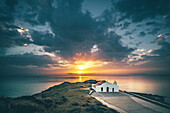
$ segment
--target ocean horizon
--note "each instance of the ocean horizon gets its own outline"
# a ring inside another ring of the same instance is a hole
[[[157,95],[164,96],[166,102],[170,103],[170,89],[169,85],[170,85],[169,81],[168,81],[170,77],[168,76],[112,76],[104,75],[99,76],[93,75],[55,75],[57,76],[52,76],[48,77],[40,76],[25,78],[26,79],[20,77],[20,79],[16,78],[10,79],[4,78],[0,80],[0,96],[11,97],[15,97],[32,95],[38,93],[39,93],[47,89],[56,85],[58,85],[64,82],[81,82],[92,79],[95,80],[105,80],[112,83],[112,82],[117,81],[117,82],[119,86],[120,90],[127,91],[144,93]]]

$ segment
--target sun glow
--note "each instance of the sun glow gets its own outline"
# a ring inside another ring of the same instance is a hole
[[[82,71],[76,71],[80,74],[82,74]]]
[[[80,74],[84,73],[84,71],[82,71],[88,67],[85,65],[77,65],[77,71],[78,69],[77,73]]]
[[[79,78],[79,82],[82,82],[82,79],[80,75]]]
[[[85,69],[87,67],[83,65],[78,65],[78,69],[81,70]]]
[[[76,65],[76,70],[79,70],[77,72],[78,74],[82,74],[86,72],[83,70],[86,70],[89,66],[87,62],[77,62],[78,65]]]
[[[95,73],[94,68],[102,67],[103,66],[107,64],[107,62],[95,61],[89,60],[91,61],[84,61],[80,60],[82,61],[78,60],[80,61],[75,61],[75,63],[74,61],[75,69],[73,73],[81,74],[90,73]]]

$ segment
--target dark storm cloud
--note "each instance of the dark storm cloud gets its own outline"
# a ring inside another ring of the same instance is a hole
[[[142,32],[140,32],[138,36],[142,37],[146,35],[144,31]]]
[[[1,0],[0,3],[0,60],[1,76],[28,73],[38,73],[44,68],[50,68],[50,63],[54,67],[62,67],[59,63],[50,57],[46,55],[35,55],[33,51],[33,53],[18,54],[8,55],[5,54],[7,48],[18,46],[22,46],[25,44],[32,44],[36,47],[43,46],[44,51],[42,51],[43,53],[52,52],[64,59],[71,60],[76,53],[87,53],[82,55],[87,55],[88,58],[91,54],[91,48],[96,44],[98,48],[99,59],[110,61],[115,60],[120,61],[128,56],[134,49],[123,46],[121,41],[120,41],[122,37],[114,32],[111,32],[107,29],[115,27],[115,17],[111,10],[105,10],[102,15],[97,18],[92,18],[90,11],[82,12],[82,6],[83,0],[19,0]],[[123,28],[128,28],[129,23],[125,22],[123,25]],[[46,28],[49,27],[51,31]],[[10,69],[10,72],[6,71]],[[24,51],[24,49],[21,50]]]
[[[120,29],[126,29],[128,26],[129,28],[130,22],[125,22],[122,24],[122,28]]]
[[[169,74],[170,70],[169,71],[170,63],[170,43],[168,42],[167,41],[167,37],[168,39],[170,35],[169,33],[159,34],[151,43],[154,44],[156,44],[160,46],[160,48],[152,50],[147,51],[149,52],[143,53],[138,55],[138,54],[134,56],[138,56],[137,57],[137,58],[134,57],[133,61],[131,63],[137,64],[135,63],[139,64],[141,63],[140,67],[149,68],[149,67],[162,69],[163,71],[160,73]],[[135,55],[131,55],[133,56]]]
[[[137,43],[136,44],[137,47],[142,44],[142,41],[141,41]]]
[[[27,66],[31,65],[39,67],[50,67],[46,64],[51,64],[55,65],[55,67],[59,66],[56,60],[56,64],[51,57],[42,55],[43,56],[38,56],[34,54],[12,55],[5,56],[6,49],[11,47],[18,46],[22,46],[25,44],[31,44],[36,45],[33,47],[42,47],[42,53],[52,52],[64,59],[67,60],[71,60],[77,53],[89,57],[94,55],[91,52],[91,48],[95,45],[97,45],[98,53],[100,59],[104,60],[111,61],[115,60],[120,62],[130,54],[134,49],[122,45],[126,45],[121,40],[124,36],[128,38],[128,40],[137,40],[139,36],[143,37],[149,34],[154,35],[160,31],[170,27],[170,1],[168,0],[122,0],[113,1],[112,7],[102,12],[100,16],[93,18],[93,17],[90,11],[82,11],[83,0],[0,0],[0,63],[4,65],[5,68],[9,67],[12,71],[12,67],[17,66]],[[162,47],[151,52],[156,56],[143,55],[142,57],[145,59],[139,59],[140,61],[152,61],[153,65],[161,63],[161,59],[166,62],[169,62],[169,43],[165,41],[165,38],[161,37],[157,37],[153,43]],[[141,46],[147,40],[138,42],[129,42],[127,43],[136,46]],[[20,32],[18,30],[18,29],[23,30]],[[5,70],[2,65],[1,68]],[[123,36],[120,35],[122,32]],[[148,29],[145,31],[143,30]]]
[[[170,42],[169,44],[166,40],[166,36],[167,38],[170,34],[168,33],[164,33],[166,34],[162,34],[160,35],[156,38],[155,39],[152,43],[156,43],[161,46],[161,48],[153,50],[150,54],[142,55],[141,57],[143,58],[142,61],[149,61],[148,63],[141,65],[144,67],[152,67],[161,68],[165,70],[167,71],[165,72],[170,72],[169,70],[170,64]]]
[[[155,67],[165,69],[167,71],[169,71],[170,63],[170,44],[168,43],[164,44],[160,49],[155,50],[150,54],[155,54],[155,56],[153,55],[154,56],[143,55],[142,57],[144,61],[150,61],[142,66],[145,67]]]
[[[170,28],[170,5],[169,7],[170,1],[168,0],[120,0],[117,2],[116,2],[113,0],[113,7],[120,13],[119,22],[123,22],[128,20],[129,21],[131,25],[140,23],[141,24],[135,26],[140,28],[142,27],[147,28],[145,27],[149,28],[148,32],[145,32],[145,35],[155,35],[160,31],[164,29],[166,29]],[[140,35],[138,36],[144,36],[142,35],[144,34]],[[127,29],[126,26],[125,29]],[[144,23],[145,21],[145,25]],[[139,30],[141,29],[137,29]],[[142,31],[138,31],[140,32]]]
[[[39,55],[34,55],[30,53],[31,54],[27,53],[26,54],[20,55],[7,55],[9,56],[1,55],[0,58],[0,70],[1,68],[0,73],[1,73],[0,78],[3,77],[13,76],[17,76],[21,75],[24,76],[28,74],[34,75],[39,73],[43,70],[39,68],[49,68],[51,67],[47,65],[50,64],[56,64],[57,67],[57,62],[55,62],[51,59],[52,58],[46,55],[41,56]]]
[[[20,27],[13,25],[11,25],[3,23],[0,22],[0,47],[8,47],[18,45],[23,45],[25,43],[30,43],[30,40],[27,38],[23,38],[17,30],[17,29],[21,29]]]
[[[115,4],[117,5],[115,5],[117,9],[123,13],[125,13],[125,15],[120,19],[126,19],[128,18],[132,20],[132,22],[139,22],[143,20],[148,18],[152,19],[159,15],[162,15],[163,16],[170,13],[170,6],[169,8],[170,1],[168,0],[120,0],[120,1]]]
[[[166,27],[170,27],[170,13],[166,15],[164,17]]]
[[[129,39],[134,39],[134,37],[130,36],[129,35]]]
[[[2,66],[10,65],[15,66],[25,66],[29,65],[41,67],[45,67],[47,66],[48,68],[47,64],[54,64],[54,61],[51,59],[52,58],[46,55],[40,56],[41,55],[36,55],[25,53],[27,54],[19,55],[12,55],[4,56],[6,55],[0,56],[0,62]]]
[[[33,38],[34,42],[33,43],[37,45],[44,46],[42,45],[50,46],[54,46],[55,42],[54,44],[55,40],[55,39],[52,34],[51,34],[47,32],[41,32],[35,31],[31,31],[32,40]]]
[[[159,26],[158,28],[149,29],[148,32],[148,34],[152,34],[153,35],[158,34],[156,33],[160,30]]]
[[[126,31],[124,35],[127,36],[132,34],[132,32],[128,31]]]
[[[148,26],[153,25],[159,25],[159,24],[153,21],[149,21],[151,22],[146,22],[145,26],[146,25]]]
[[[121,60],[129,55],[129,53],[133,51],[135,49],[130,48],[132,49],[127,49],[127,47],[122,47],[121,43],[119,39],[121,39],[121,36],[116,34],[114,33],[116,32],[110,32],[106,38],[109,38],[104,42],[103,42],[101,46],[102,51],[101,55],[102,54],[104,58],[108,59],[115,58],[115,59],[120,61]]]
[[[106,9],[101,16],[98,21],[91,17],[91,13],[87,10],[84,14],[82,11],[82,6],[83,0],[71,0],[73,1],[67,0],[45,0],[43,1],[39,0],[21,1],[15,2],[11,2],[7,0],[5,3],[6,8],[13,9],[12,16],[13,14],[13,19],[27,22],[33,26],[41,25],[45,25],[46,22],[48,22],[55,36],[47,32],[36,31],[34,30],[30,30],[30,34],[33,40],[33,44],[45,46],[45,51],[50,52],[54,52],[59,49],[60,55],[65,58],[71,57],[75,55],[75,53],[85,52],[89,53],[91,48],[95,44],[99,45],[99,50],[100,48],[102,54],[105,58],[109,58],[108,60],[114,59],[121,60],[127,56],[133,49],[131,49],[122,46],[120,42],[121,36],[119,36],[115,33],[108,33],[108,27],[114,26],[114,20],[113,22],[112,12]],[[16,30],[14,32],[17,34],[10,34],[13,35],[8,38],[14,37],[13,42],[9,43],[12,39],[7,40],[5,43],[12,46],[19,42],[19,45],[26,43],[30,44],[29,40],[24,41],[16,40],[15,36],[16,37],[20,37]],[[125,22],[123,25],[124,28],[128,27],[129,23]],[[117,51],[118,47],[121,51]],[[6,32],[9,32],[8,27]],[[5,41],[5,38],[0,39]]]
[[[0,2],[0,19],[1,21],[0,22],[9,22],[13,21],[14,18],[13,13],[14,9],[14,5],[15,3],[14,4],[11,2],[15,2],[16,1],[14,0],[10,1],[2,0]]]
[[[170,36],[170,33],[163,33],[165,34],[161,34],[156,37],[153,41],[150,42],[153,43],[157,43],[159,45],[163,46],[165,42],[166,45],[168,42],[167,43],[166,38]]]
[[[145,25],[148,26],[152,26],[152,28],[149,28],[145,31],[148,31],[148,34],[152,34],[153,35],[157,34],[158,31],[165,28],[167,26],[165,24],[158,22],[152,21],[148,21],[150,22],[146,22]],[[163,21],[163,20],[162,19],[162,21]]]

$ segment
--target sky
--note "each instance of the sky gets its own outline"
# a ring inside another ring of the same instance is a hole
[[[104,74],[127,75],[170,75],[170,4],[170,0],[0,0],[0,77],[32,75],[49,75],[73,73],[84,74],[89,73]]]

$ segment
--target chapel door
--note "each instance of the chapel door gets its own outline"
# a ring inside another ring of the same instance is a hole
[[[109,92],[109,87],[107,87],[107,92]]]
[[[114,88],[112,88],[112,92],[114,92]]]
[[[101,92],[103,92],[103,87],[101,87]]]

